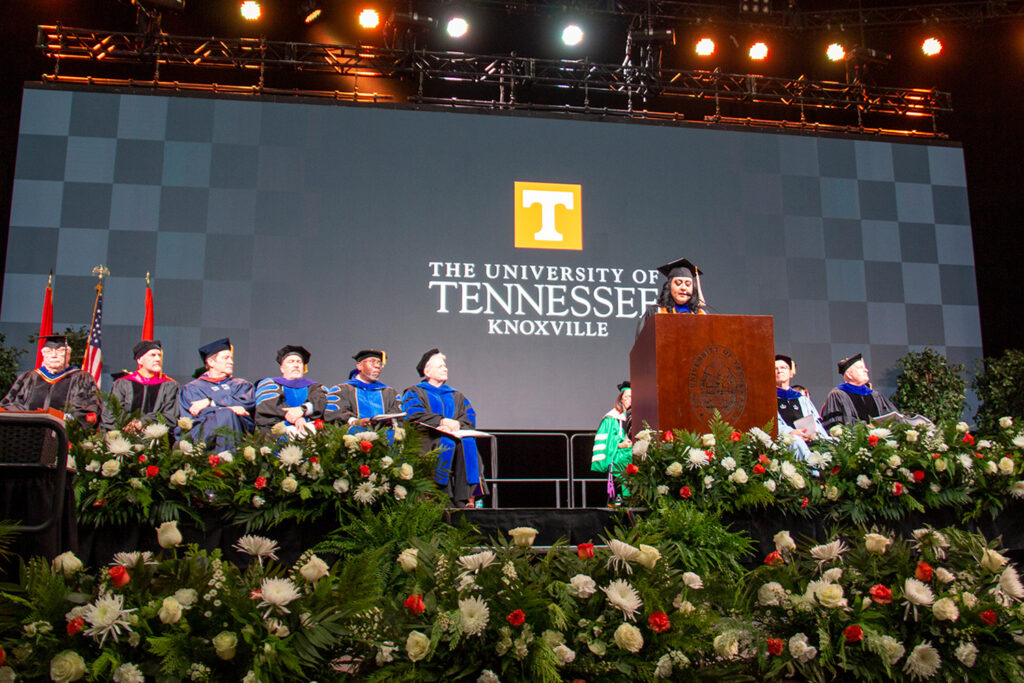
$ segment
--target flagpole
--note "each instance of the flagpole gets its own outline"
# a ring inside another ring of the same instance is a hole
[[[154,339],[154,324],[153,301],[152,295],[150,273],[146,272],[146,279],[145,308],[145,314],[141,340],[144,341],[150,341]]]
[[[95,288],[97,293],[90,325],[86,349],[82,365],[82,369],[93,377],[98,387],[101,387],[102,360],[101,343],[102,309],[102,298],[104,285],[103,280],[110,275],[110,270],[101,264],[93,269],[92,273],[100,278]]]
[[[44,301],[37,343],[37,354],[35,367],[40,367],[42,364],[42,349],[45,343],[45,337],[49,336],[53,334],[53,312],[52,301],[53,293],[52,288],[53,274],[51,269],[48,277],[48,281],[44,296]]]

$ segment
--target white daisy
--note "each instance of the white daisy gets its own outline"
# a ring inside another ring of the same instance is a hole
[[[623,612],[624,618],[631,621],[635,619],[637,611],[641,609],[643,604],[637,591],[625,580],[617,579],[602,589],[611,605]]]
[[[489,608],[484,600],[476,597],[471,597],[458,601],[463,632],[468,636],[478,635],[483,632],[487,625],[489,620]]]

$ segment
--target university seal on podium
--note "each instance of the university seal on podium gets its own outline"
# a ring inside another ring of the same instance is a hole
[[[694,358],[688,374],[688,389],[692,409],[703,425],[713,420],[715,409],[719,412],[725,421],[735,424],[743,413],[747,403],[747,378],[742,364],[733,352],[721,345],[710,345],[704,349]]]

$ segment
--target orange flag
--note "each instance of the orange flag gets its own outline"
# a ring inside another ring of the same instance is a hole
[[[154,318],[152,292],[150,285],[150,276],[148,272],[146,278],[147,283],[145,297],[145,317],[142,332],[141,341],[153,340],[154,336]]]

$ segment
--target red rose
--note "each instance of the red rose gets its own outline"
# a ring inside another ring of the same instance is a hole
[[[212,454],[207,457],[210,467],[217,467],[221,462],[219,455]]]
[[[904,492],[903,485],[899,482],[895,482],[893,485],[892,492],[894,496],[899,496]]]
[[[977,459],[980,459],[984,457],[980,452],[975,452],[975,454],[974,454]]]
[[[690,498],[692,494],[691,490],[688,486],[684,486],[680,489],[679,493],[682,498],[686,499]]]
[[[753,468],[753,472],[756,474],[762,474],[766,471],[763,465],[759,464],[755,464]]]
[[[159,468],[154,465],[150,465],[146,467],[145,473],[146,477],[151,478],[156,476],[159,472]]]
[[[368,478],[370,475],[370,466],[363,464],[365,465],[360,465],[360,473],[363,478]]]
[[[145,463],[148,459],[146,455],[139,455],[138,458],[138,462],[143,463]]]
[[[516,627],[521,626],[525,621],[525,614],[521,609],[517,609],[510,613],[506,618],[509,624]]]
[[[933,568],[926,562],[920,560],[915,570],[915,577],[920,580],[926,582],[931,581],[933,574]]]
[[[315,429],[319,430],[323,429],[324,425],[324,420],[321,419],[317,419],[313,421],[313,425]]]
[[[408,608],[411,614],[415,616],[421,614],[425,609],[425,604],[421,594],[412,594],[403,602],[404,606]]]
[[[767,465],[770,463],[770,458],[765,454],[760,454],[758,458],[758,462],[762,464]]]
[[[626,468],[626,473],[629,475],[633,475],[638,473],[638,467],[633,463],[629,463]]]
[[[130,582],[130,576],[127,570],[124,566],[117,565],[110,568],[109,571],[109,575],[115,588],[122,588]]]
[[[913,472],[913,477],[916,482],[921,482],[925,477],[925,473],[921,470],[917,470]]]
[[[890,604],[892,601],[892,591],[882,584],[878,584],[869,589],[869,595],[874,602],[878,604]]]
[[[594,557],[594,543],[580,543],[577,547],[577,554],[579,558],[584,559],[590,559]]]
[[[706,450],[705,453],[706,456],[708,461],[710,462],[712,461],[714,457],[714,453],[710,450]]]
[[[99,499],[92,504],[92,507],[101,507],[106,504],[105,503],[105,499]]]
[[[993,610],[989,609],[984,611],[979,614],[980,619],[986,624],[990,626],[994,626],[997,624],[998,620],[997,616]]]
[[[809,501],[808,497],[803,497],[802,500],[801,504],[801,508],[803,509],[807,508]]]
[[[770,654],[776,656],[781,655],[783,651],[785,643],[783,639],[777,638],[767,638],[767,649]]]
[[[662,612],[653,612],[648,618],[648,622],[651,629],[657,633],[663,633],[671,629],[671,623],[667,615]]]
[[[0,648],[0,666],[4,665],[6,661],[6,653],[3,648]]]
[[[973,437],[970,433],[965,433],[963,437],[962,442],[968,445],[973,445],[975,441]]]
[[[83,618],[79,617],[75,617],[67,623],[67,634],[72,637],[84,629],[84,622]]]
[[[663,434],[663,440],[667,442],[674,441],[674,433],[670,430],[665,430]]]
[[[773,551],[765,557],[764,562],[770,566],[779,566],[784,564],[784,560],[779,552],[780,551]]]
[[[319,461],[318,457],[316,456],[311,456],[310,459],[311,464],[317,464]]]
[[[97,422],[97,414],[94,412],[88,412],[85,419],[87,423],[94,424]]]
[[[742,435],[741,433],[737,431],[733,431],[730,435],[730,440],[733,442],[738,442],[742,439]]]
[[[837,466],[833,467],[830,473],[833,476],[837,475],[840,471],[841,467],[837,465]]]
[[[873,447],[876,446],[879,441],[879,440],[878,436],[874,435],[870,435],[868,439],[869,445]]]
[[[846,628],[843,632],[847,643],[853,643],[861,641],[863,638],[863,629],[858,625],[854,624]]]
[[[254,487],[259,490],[261,490],[265,488],[267,484],[266,478],[262,476],[256,478],[254,482]]]
[[[366,440],[362,440],[360,443],[360,447],[363,452],[369,452],[372,448],[372,443]]]
[[[932,456],[933,459],[937,459],[941,457],[941,454],[939,453],[933,453]]]

